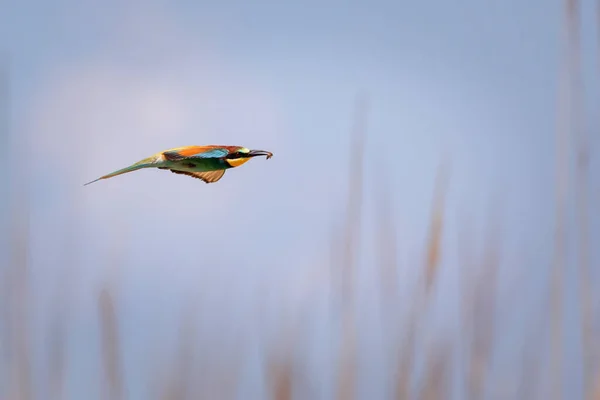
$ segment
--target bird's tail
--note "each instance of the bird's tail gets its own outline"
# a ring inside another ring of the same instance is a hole
[[[135,171],[140,169],[154,167],[155,157],[149,157],[134,164],[128,167],[123,168],[106,175],[100,177],[94,180],[84,184],[84,186],[88,185],[97,181],[114,177],[123,174]]]

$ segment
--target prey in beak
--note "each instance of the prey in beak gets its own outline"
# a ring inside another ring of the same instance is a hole
[[[266,156],[266,159],[270,159],[273,155],[273,153],[267,151],[261,150],[251,150],[247,155],[247,157]]]

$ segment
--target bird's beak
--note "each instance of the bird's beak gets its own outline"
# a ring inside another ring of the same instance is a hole
[[[248,157],[265,156],[267,160],[273,156],[273,153],[267,151],[261,150],[252,150],[248,153]]]

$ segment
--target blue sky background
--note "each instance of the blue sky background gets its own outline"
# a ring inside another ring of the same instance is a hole
[[[328,396],[331,362],[322,352],[335,337],[326,309],[331,233],[343,222],[349,180],[350,136],[356,94],[366,90],[370,103],[366,149],[364,225],[359,289],[364,323],[370,323],[374,304],[376,194],[382,189],[390,195],[398,235],[401,287],[409,287],[420,261],[427,232],[436,172],[444,156],[451,163],[438,313],[441,323],[456,334],[458,235],[465,226],[473,226],[473,256],[481,254],[491,214],[501,227],[501,268],[499,287],[503,332],[497,364],[498,380],[509,379],[526,330],[535,328],[534,317],[543,311],[545,283],[552,259],[554,216],[554,159],[562,6],[560,2],[502,0],[439,2],[264,2],[57,1],[53,2],[4,0],[0,17],[0,49],[10,64],[11,171],[31,193],[31,276],[34,293],[34,339],[41,363],[46,349],[45,328],[58,291],[67,293],[69,316],[71,394],[97,393],[98,349],[96,298],[102,280],[117,282],[125,365],[131,398],[144,398],[145,376],[156,372],[150,354],[164,354],[173,345],[182,310],[189,306],[198,324],[198,349],[202,362],[242,358],[242,388],[248,396],[262,396],[261,345],[273,342],[280,330],[298,323],[307,328],[303,372],[318,388],[315,396]],[[164,149],[193,144],[229,144],[269,150],[276,154],[270,161],[255,160],[229,173],[213,186],[162,171],[145,170],[85,187],[81,184]],[[588,130],[598,129],[598,64],[594,1],[584,1],[582,32]],[[359,391],[363,399],[378,396],[385,380],[383,358],[389,349],[377,342],[377,330],[362,327],[366,370]],[[578,390],[579,353],[574,268],[569,270],[566,368],[570,390]],[[598,241],[597,205],[600,200],[598,173],[592,173],[592,241]],[[598,265],[598,250],[593,248],[592,265]],[[591,170],[600,170],[595,158]]]

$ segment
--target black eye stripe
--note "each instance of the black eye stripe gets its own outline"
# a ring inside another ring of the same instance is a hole
[[[244,153],[236,152],[234,153],[232,153],[226,157],[229,159],[235,159],[240,158],[245,156],[245,154]]]

